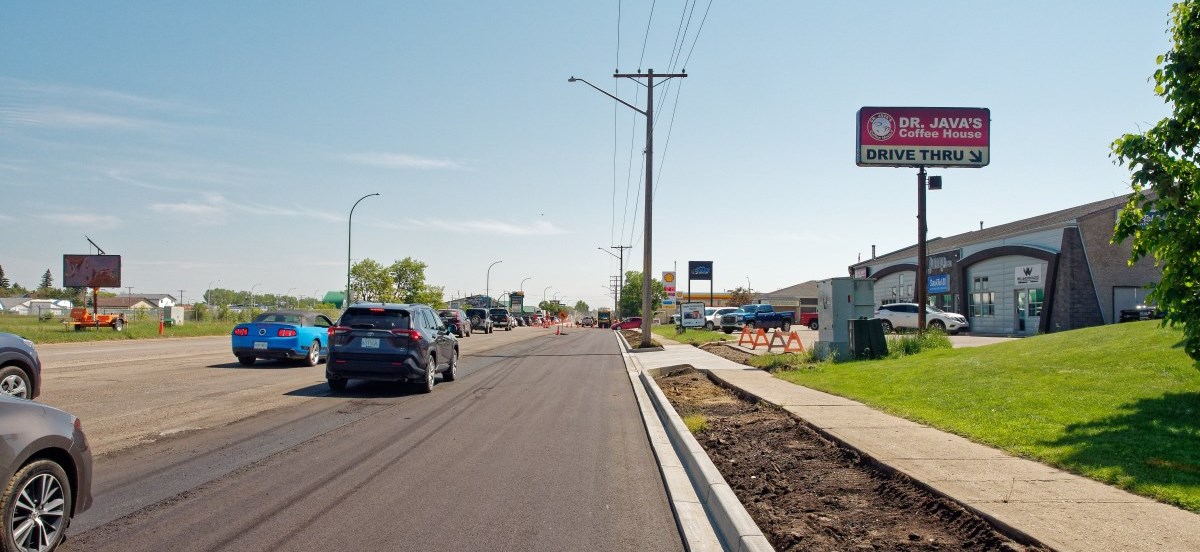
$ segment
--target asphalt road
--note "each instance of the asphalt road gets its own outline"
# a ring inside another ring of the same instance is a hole
[[[438,384],[433,394],[420,395],[402,386],[353,382],[344,394],[332,397],[323,382],[322,369],[269,363],[237,369],[226,340],[176,340],[177,348],[153,342],[141,353],[125,347],[83,354],[73,346],[40,348],[49,372],[42,401],[80,413],[91,441],[108,443],[108,451],[96,459],[95,507],[75,520],[64,551],[362,550],[679,550],[683,548],[612,332],[577,328],[555,337],[552,330],[521,328],[507,332],[465,338],[458,381]],[[115,429],[122,437],[106,439],[107,430]]]

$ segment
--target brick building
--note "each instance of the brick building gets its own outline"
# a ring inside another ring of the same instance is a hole
[[[968,316],[973,334],[1028,335],[1099,325],[1118,321],[1120,310],[1144,301],[1150,286],[1161,279],[1161,269],[1146,257],[1130,267],[1127,262],[1131,249],[1129,242],[1109,244],[1119,211],[1128,201],[1128,196],[1120,196],[997,226],[928,241],[927,269],[929,302],[934,306]],[[876,305],[915,300],[916,249],[915,245],[849,266],[850,275],[874,279]]]

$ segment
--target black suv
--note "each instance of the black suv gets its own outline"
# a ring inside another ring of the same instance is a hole
[[[495,327],[500,327],[507,331],[511,331],[516,324],[515,321],[506,308],[491,308],[489,312],[490,317]]]
[[[484,332],[485,334],[492,333],[494,327],[493,323],[488,314],[487,309],[479,308],[471,308],[466,311],[472,330],[479,330]]]
[[[453,381],[457,375],[458,342],[451,331],[431,307],[424,305],[378,303],[359,303],[351,306],[343,313],[336,326],[329,328],[326,376],[329,387],[335,391],[344,390],[349,379],[403,382],[418,382],[423,393],[432,392],[435,382],[435,374],[441,372],[443,381]]]
[[[0,393],[24,399],[34,399],[39,395],[40,387],[40,376],[41,364],[32,341],[11,333],[0,333]]]

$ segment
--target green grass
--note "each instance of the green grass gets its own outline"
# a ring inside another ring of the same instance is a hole
[[[691,433],[697,434],[708,429],[708,421],[706,415],[695,413],[683,415],[682,417],[683,421]]]
[[[777,373],[777,377],[816,389],[845,396],[899,416],[925,423],[1013,453],[1200,513],[1200,371],[1182,350],[1182,332],[1149,321],[1082,329],[975,348],[929,350],[918,355],[874,361],[815,364],[803,369]]]
[[[682,343],[701,344],[715,341],[728,340],[736,343],[739,334],[736,333],[728,335],[718,330],[714,331],[710,331],[702,329],[689,329],[683,333],[678,333],[674,325],[666,324],[654,325],[651,332],[662,337]]]
[[[0,332],[15,333],[40,344],[158,338],[158,318],[140,320],[128,319],[125,327],[120,333],[110,328],[97,328],[80,331],[67,331],[59,318],[43,321],[31,316],[0,315]],[[199,323],[189,321],[182,325],[164,327],[163,337],[186,337],[224,335],[229,335],[236,322],[205,322]]]

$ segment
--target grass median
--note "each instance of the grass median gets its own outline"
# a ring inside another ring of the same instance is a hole
[[[657,335],[677,342],[684,343],[699,344],[723,340],[728,340],[736,343],[739,334],[726,334],[719,330],[714,331],[710,331],[702,329],[687,329],[684,333],[679,333],[674,325],[667,324],[653,325],[652,332]]]
[[[839,363],[819,363],[807,368],[776,373],[777,377],[819,390],[845,396],[899,416],[927,424],[1023,456],[1200,513],[1200,371],[1182,350],[1182,332],[1149,321],[1091,328],[1039,336],[984,347],[934,350],[903,358]]]
[[[89,328],[78,331],[70,330],[62,323],[61,318],[40,321],[34,316],[7,316],[0,316],[0,331],[19,335],[40,344],[101,341],[136,339],[229,335],[236,323],[231,321],[223,322],[189,322],[176,326],[164,326],[163,335],[159,337],[158,330],[159,322],[157,318],[140,320],[132,319],[127,320],[125,327],[119,332],[107,327]]]

